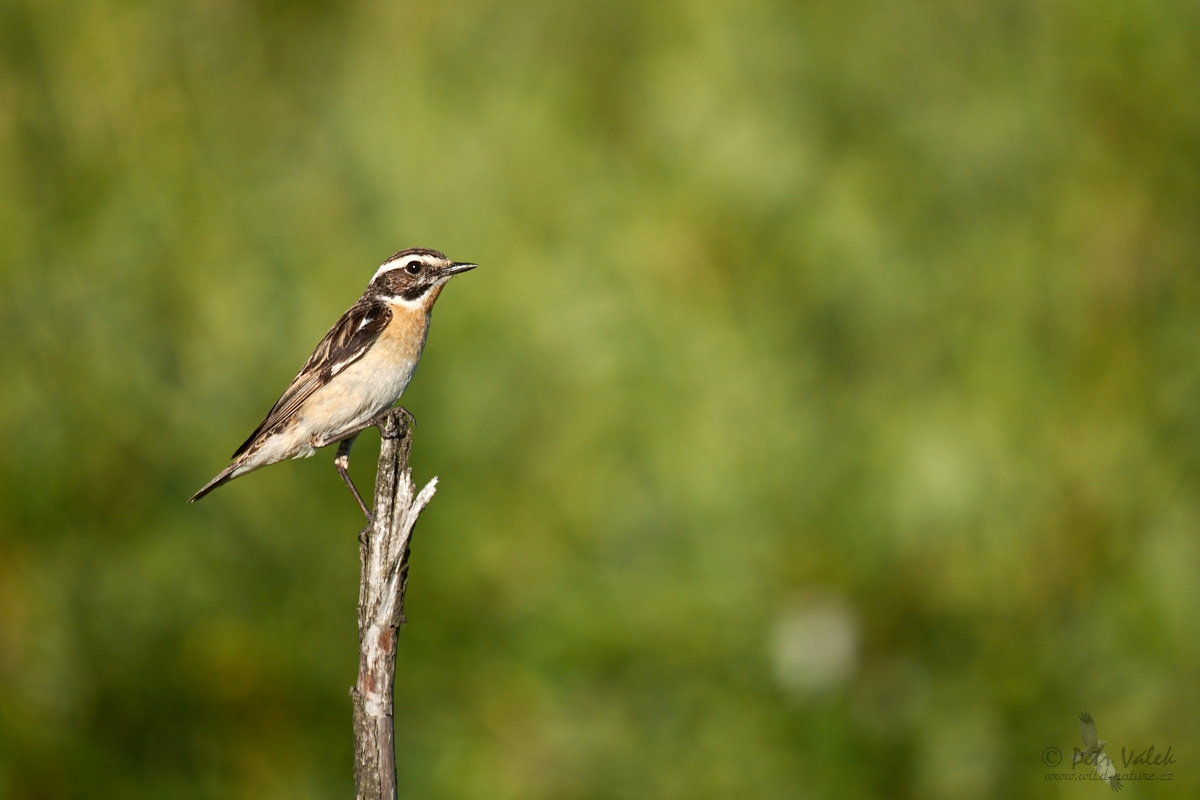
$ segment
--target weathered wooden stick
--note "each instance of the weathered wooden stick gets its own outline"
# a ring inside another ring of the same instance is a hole
[[[381,415],[377,423],[381,433],[381,449],[375,484],[373,520],[360,536],[360,592],[358,610],[360,661],[357,685],[352,689],[355,747],[356,800],[393,800],[397,797],[393,718],[393,691],[398,628],[405,622],[404,605],[410,540],[417,518],[436,491],[437,477],[431,480],[416,494],[409,464],[412,417],[404,408],[393,408]]]

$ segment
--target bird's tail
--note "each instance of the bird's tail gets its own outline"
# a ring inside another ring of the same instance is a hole
[[[238,472],[238,468],[243,466],[239,460],[232,463],[204,486],[187,501],[190,503],[194,503],[215,489],[226,483],[234,478],[239,476],[243,472]]]

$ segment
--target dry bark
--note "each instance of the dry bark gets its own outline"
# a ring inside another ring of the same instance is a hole
[[[393,800],[397,797],[393,713],[393,692],[398,629],[404,622],[404,599],[408,570],[409,545],[416,520],[435,492],[437,481],[435,477],[417,494],[409,465],[412,417],[405,409],[397,408],[385,412],[378,420],[382,440],[374,493],[374,519],[360,536],[360,592],[358,610],[360,661],[357,685],[351,690],[354,722],[356,800]]]

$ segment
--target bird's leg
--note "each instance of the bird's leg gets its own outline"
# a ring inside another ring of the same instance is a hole
[[[357,434],[341,441],[335,459],[335,465],[341,477],[351,491],[369,523],[373,521],[373,515],[367,506],[348,472],[349,453],[356,438]]]
[[[346,448],[348,453],[349,446],[357,435],[368,428],[382,425],[386,417],[390,414],[397,411],[406,418],[409,427],[415,426],[415,417],[403,407],[389,407],[374,417],[351,428],[338,430],[336,434],[329,436],[321,437],[314,434],[310,437],[309,442],[313,449],[321,449],[334,441],[351,442]],[[339,459],[342,452],[339,448]]]
[[[354,441],[359,433],[369,427],[381,425],[388,414],[398,411],[405,417],[407,425],[410,429],[415,423],[412,414],[402,407],[386,409],[375,417],[347,431],[343,431],[338,435],[346,437],[341,440],[335,459],[335,465],[341,477],[353,494],[368,522],[373,522],[374,517],[353,482],[348,472],[349,453]],[[326,446],[331,443],[328,439],[314,437],[309,441],[314,449]]]

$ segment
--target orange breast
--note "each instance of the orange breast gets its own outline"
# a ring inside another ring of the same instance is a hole
[[[399,360],[410,361],[418,359],[423,349],[428,329],[429,314],[426,310],[407,308],[398,304],[389,304],[394,317],[381,334],[374,348],[387,351],[391,357]]]

